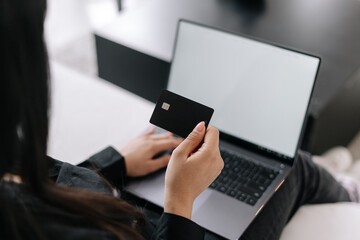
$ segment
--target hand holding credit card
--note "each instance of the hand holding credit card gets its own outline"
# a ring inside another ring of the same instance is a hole
[[[191,133],[193,129],[199,122],[204,121],[206,127],[207,127],[213,114],[214,109],[208,107],[204,105],[174,93],[167,90],[163,90],[158,100],[153,113],[149,122],[155,125],[179,136],[185,138]]]

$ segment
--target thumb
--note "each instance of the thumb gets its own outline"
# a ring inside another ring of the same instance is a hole
[[[183,154],[187,156],[191,154],[199,145],[202,141],[204,137],[205,133],[205,122],[203,121],[198,124],[197,125],[184,141],[176,148],[176,151],[181,154]]]

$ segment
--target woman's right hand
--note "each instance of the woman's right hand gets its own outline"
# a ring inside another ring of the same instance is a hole
[[[189,135],[173,152],[166,172],[165,181],[165,194],[164,211],[170,213],[185,217],[190,219],[191,217],[193,203],[197,196],[205,190],[216,178],[220,174],[224,164],[219,151],[219,131],[213,127],[209,126],[205,132],[205,122],[200,122]]]

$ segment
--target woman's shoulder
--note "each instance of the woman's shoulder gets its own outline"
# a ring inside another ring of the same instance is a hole
[[[50,164],[49,172],[49,176],[52,180],[58,184],[61,184],[66,186],[79,188],[90,191],[108,194],[113,194],[109,187],[99,175],[98,173],[94,171],[84,167],[77,166],[48,157]]]

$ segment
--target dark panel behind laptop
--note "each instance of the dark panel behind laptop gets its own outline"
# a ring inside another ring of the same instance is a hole
[[[170,67],[170,63],[137,51],[131,48],[111,41],[102,37],[95,35],[96,46],[98,66],[98,76],[119,86],[144,98],[155,103],[163,88],[165,89]]]

